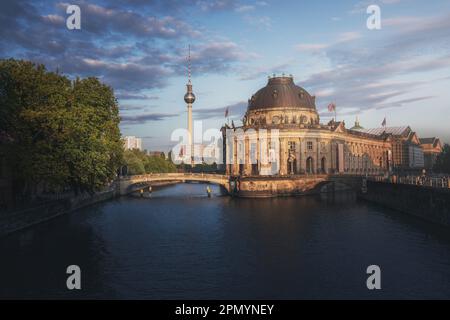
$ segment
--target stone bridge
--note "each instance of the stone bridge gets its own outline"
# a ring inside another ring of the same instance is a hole
[[[320,175],[305,174],[301,175],[269,176],[230,178],[230,189],[232,194],[243,197],[268,197],[296,195],[315,194],[323,192],[333,192],[337,190],[350,189],[359,192],[362,186],[362,181],[364,176],[343,174],[341,175],[330,175],[326,174]]]
[[[288,195],[309,194],[323,192],[323,187],[328,185],[327,190],[332,191],[339,189],[343,186],[357,191],[361,190],[363,176],[342,174],[343,175],[299,175],[279,176],[231,177],[219,174],[193,173],[163,173],[159,174],[148,174],[123,177],[118,180],[121,195],[127,194],[147,188],[149,186],[162,183],[177,183],[190,181],[203,182],[219,185],[225,188],[230,194],[245,197],[268,197]]]
[[[131,193],[152,185],[165,182],[169,183],[173,182],[174,183],[190,181],[203,182],[214,184],[222,186],[229,192],[229,180],[228,176],[217,174],[189,173],[160,173],[158,174],[152,174],[138,175],[123,177],[118,180],[120,191],[120,195],[123,195]]]

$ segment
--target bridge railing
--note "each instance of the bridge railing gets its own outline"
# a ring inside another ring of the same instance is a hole
[[[393,175],[388,177],[379,176],[375,177],[369,177],[369,181],[370,180],[381,182],[413,185],[430,187],[439,188],[450,188],[450,177],[446,176],[442,177],[415,176],[399,176]]]
[[[191,178],[196,179],[219,179],[223,180],[229,178],[225,175],[218,174],[200,173],[151,173],[147,174],[141,175],[126,176],[120,177],[120,180],[138,180],[155,179],[160,178],[169,179],[171,178],[176,179],[187,179]]]

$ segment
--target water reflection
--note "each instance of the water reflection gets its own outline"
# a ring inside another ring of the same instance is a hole
[[[151,198],[126,197],[82,210],[56,219],[0,240],[0,253],[2,257],[0,268],[0,296],[4,298],[131,298],[170,299],[245,298],[255,299],[340,298],[450,298],[450,235],[446,230],[405,215],[359,201],[350,193],[325,194],[305,197],[261,199],[240,199],[223,196],[218,186],[211,186],[214,197],[208,198],[204,184],[181,184],[153,191]],[[76,264],[82,268],[82,290],[77,292],[65,290],[66,266]],[[377,263],[382,269],[382,291],[376,292],[366,290],[366,266]]]

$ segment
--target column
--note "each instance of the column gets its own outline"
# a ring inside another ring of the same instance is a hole
[[[260,175],[261,169],[260,150],[260,143],[259,134],[258,132],[256,143],[256,151],[257,169],[257,174]]]
[[[250,144],[251,142],[250,137],[245,137],[244,135],[244,156],[245,154],[244,161],[244,174],[247,175],[251,175],[251,169],[252,167],[250,153]]]
[[[321,139],[316,139],[316,162],[315,160],[316,165],[315,172],[316,174],[320,173],[321,163],[320,146]]]
[[[302,159],[301,148],[301,142],[300,137],[296,142],[296,155],[295,153],[296,160],[296,164],[297,168],[296,169],[298,174],[300,174],[302,169],[301,163]]]
[[[233,175],[238,175],[239,171],[239,167],[237,153],[238,155],[237,146],[237,137],[233,137],[232,152],[233,150],[233,160],[232,169]]]
[[[287,173],[287,168],[286,145],[286,139],[284,138],[280,138],[280,175],[286,175]]]

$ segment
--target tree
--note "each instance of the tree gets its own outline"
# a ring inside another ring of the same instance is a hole
[[[124,153],[124,164],[128,167],[127,171],[128,175],[137,175],[144,174],[145,172],[145,168],[141,158],[135,151],[136,150],[126,150]]]
[[[436,160],[436,162],[433,168],[434,171],[437,172],[450,174],[450,145],[446,143],[443,147],[442,151],[438,156]]]
[[[95,78],[77,79],[72,82],[66,76],[53,72],[47,72],[44,66],[27,61],[10,59],[0,61],[0,133],[8,138],[9,142],[1,146],[7,151],[9,163],[13,166],[16,191],[22,190],[27,195],[36,193],[38,187],[57,191],[69,187],[76,192],[95,192],[113,179],[122,160],[122,143],[120,138],[118,106],[112,89]]]
[[[136,149],[132,150],[126,150],[124,154],[124,165],[127,165],[128,169],[128,174],[133,175],[147,173],[161,173],[176,172],[176,166],[170,161],[165,159],[158,155],[154,156],[150,156],[143,152]]]
[[[117,169],[122,161],[123,150],[119,126],[118,105],[111,88],[99,82],[98,78],[88,78],[84,80],[76,79],[73,84],[73,100],[70,111],[70,119],[69,128],[72,139],[66,139],[66,158],[70,171],[70,183],[74,186],[80,186],[85,190],[89,191],[100,187],[113,178]]]

